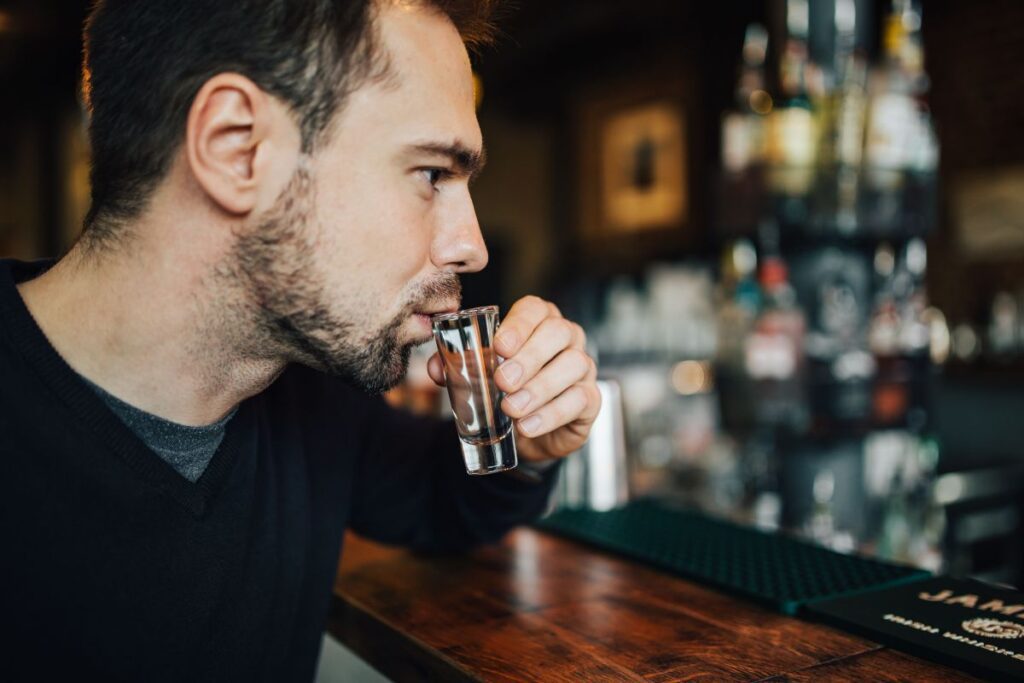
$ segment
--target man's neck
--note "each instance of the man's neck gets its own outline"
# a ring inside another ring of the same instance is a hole
[[[122,401],[153,414],[184,425],[203,425],[216,422],[246,398],[263,390],[285,369],[284,361],[245,353],[244,323],[225,301],[231,294],[212,276],[212,268],[195,262],[195,256],[133,246],[101,255],[85,255],[80,245],[43,275],[17,287],[27,307],[54,348],[74,370]]]

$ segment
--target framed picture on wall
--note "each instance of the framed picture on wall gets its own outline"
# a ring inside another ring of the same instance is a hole
[[[963,174],[954,180],[952,196],[953,213],[959,246],[964,256],[973,261],[991,261],[1024,254],[1024,165],[981,170]]]
[[[688,202],[686,162],[685,116],[680,104],[671,100],[662,100],[637,105],[610,113],[602,123],[600,131],[600,172],[598,192],[600,197],[600,226],[603,232],[621,234],[678,227],[686,222]]]
[[[691,171],[693,138],[690,84],[677,63],[649,72],[646,78],[623,81],[606,81],[601,87],[578,93],[575,107],[576,231],[583,253],[592,262],[602,262],[610,269],[621,269],[674,255],[694,242]]]

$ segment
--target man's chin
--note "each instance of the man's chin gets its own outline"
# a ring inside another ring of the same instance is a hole
[[[376,372],[369,372],[365,371],[353,372],[347,369],[328,373],[339,377],[351,385],[371,395],[378,395],[388,391],[399,385],[405,377],[407,368],[407,363],[401,369],[395,368],[381,369]]]
[[[397,386],[407,375],[412,344],[402,344],[377,354],[370,353],[357,358],[347,357],[305,357],[297,362],[322,372],[341,378],[349,384],[371,395],[381,394]]]
[[[395,387],[403,381],[408,371],[412,345],[403,345],[398,349],[397,357],[391,359],[380,367],[379,375],[368,379],[365,388],[372,393],[382,393]]]

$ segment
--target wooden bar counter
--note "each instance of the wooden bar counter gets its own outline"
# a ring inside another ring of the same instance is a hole
[[[699,585],[540,531],[521,527],[501,542],[458,557],[422,557],[347,535],[336,583],[329,629],[334,636],[395,681],[477,681],[554,682],[643,681],[663,683],[678,681],[971,681],[975,678],[827,627],[778,614]]]

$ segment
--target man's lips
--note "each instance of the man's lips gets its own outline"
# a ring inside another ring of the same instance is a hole
[[[414,311],[412,316],[416,321],[419,326],[423,328],[425,334],[429,333],[433,325],[432,316],[437,314],[454,312],[458,310],[458,306],[455,302],[450,304],[425,307],[421,310]]]
[[[440,306],[421,309],[414,312],[417,315],[425,316],[429,318],[434,315],[444,313],[451,313],[458,310],[458,305],[453,303]]]

